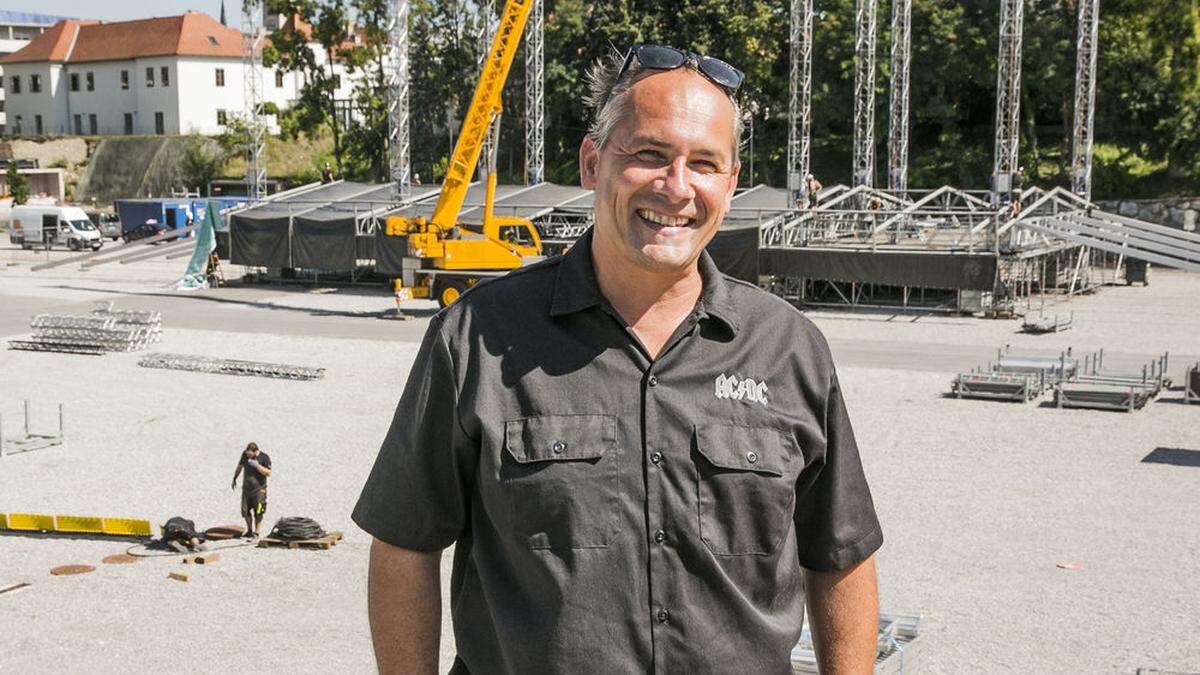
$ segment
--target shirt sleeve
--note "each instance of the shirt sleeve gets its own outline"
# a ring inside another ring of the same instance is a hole
[[[457,407],[459,399],[453,360],[441,329],[441,318],[435,318],[427,331],[415,360],[388,433],[351,517],[362,529],[388,544],[412,550],[431,551],[443,549],[455,542],[467,526],[472,485],[478,454],[478,444],[466,435],[460,424]]]
[[[272,468],[271,458],[265,453],[260,453],[259,462],[260,465],[268,469]]]
[[[882,534],[862,465],[858,449],[836,375],[832,375],[824,413],[825,448],[823,456],[818,456],[815,475],[798,488],[794,518],[796,529],[800,562],[803,567],[817,571],[843,570],[867,558],[883,544]]]

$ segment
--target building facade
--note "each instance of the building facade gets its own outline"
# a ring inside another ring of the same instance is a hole
[[[20,50],[29,44],[33,39],[58,22],[63,20],[67,17],[54,16],[6,10],[0,10],[0,58]],[[7,126],[3,68],[0,66],[0,135],[5,135]]]
[[[111,23],[70,20],[61,21],[30,41],[25,47],[0,59],[4,72],[8,118],[7,135],[50,135],[221,134],[234,117],[245,114],[244,91],[243,36],[237,29],[226,27],[204,13],[189,12],[184,15]],[[263,99],[284,109],[297,98],[305,82],[300,74],[263,69]],[[341,81],[335,97],[351,97],[354,79],[336,62],[333,69]],[[319,62],[328,63],[319,47],[313,51]]]

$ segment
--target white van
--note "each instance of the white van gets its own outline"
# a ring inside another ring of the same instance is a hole
[[[102,237],[100,231],[95,227],[82,209],[75,207],[53,206],[33,206],[26,205],[12,207],[10,219],[10,242],[27,249],[39,246],[49,249],[55,245],[62,245],[74,250],[82,250],[88,248],[98,251],[102,246]]]

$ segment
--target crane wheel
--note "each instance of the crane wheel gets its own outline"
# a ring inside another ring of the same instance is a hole
[[[465,292],[467,285],[464,281],[456,279],[448,279],[446,280],[439,280],[435,285],[434,293],[440,308],[445,308],[454,303]]]

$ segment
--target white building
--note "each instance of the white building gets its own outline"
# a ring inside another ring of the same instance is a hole
[[[13,53],[28,45],[32,39],[66,17],[55,16],[5,10],[0,10],[0,57]],[[0,136],[5,133],[6,126],[5,93],[3,85],[3,68],[0,66]]]
[[[177,16],[108,23],[64,19],[30,41],[25,47],[0,59],[5,81],[9,135],[109,135],[198,133],[211,135],[224,132],[226,120],[244,112],[243,37],[237,29],[226,27],[204,13],[192,12]],[[264,99],[286,109],[304,85],[301,74],[265,71],[262,76]],[[334,66],[340,82],[335,98],[350,98],[354,83],[339,63]],[[316,45],[317,62],[327,62],[322,51]],[[294,21],[283,29],[297,29]]]

